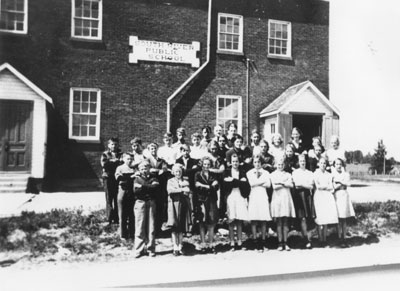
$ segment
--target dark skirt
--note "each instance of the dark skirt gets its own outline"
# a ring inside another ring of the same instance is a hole
[[[191,214],[192,212],[190,204],[190,200],[188,196],[180,194],[172,200],[170,196],[168,199],[168,217],[167,226],[170,227],[173,232],[180,232],[185,233],[189,232],[192,224],[192,219]]]
[[[219,218],[219,213],[217,205],[217,200],[212,198],[209,198],[204,201],[199,201],[199,206],[197,210],[199,212],[198,215],[198,221],[207,225],[213,225],[217,223]]]
[[[292,198],[293,200],[297,218],[304,218],[311,219],[315,218],[315,212],[313,200],[312,195],[312,190],[304,188],[297,188],[292,190]]]

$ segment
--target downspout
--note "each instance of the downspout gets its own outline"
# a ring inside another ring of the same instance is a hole
[[[196,76],[198,76],[201,71],[209,64],[210,58],[210,52],[211,30],[211,22],[212,0],[209,0],[208,15],[208,22],[207,43],[207,49],[206,62],[198,69],[171,95],[170,96],[167,100],[167,131],[170,131],[171,121],[171,100],[175,98]]]

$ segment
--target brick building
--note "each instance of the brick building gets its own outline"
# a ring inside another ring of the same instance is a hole
[[[48,190],[59,190],[64,181],[74,179],[98,182],[100,172],[99,157],[109,136],[119,136],[124,151],[128,149],[128,142],[134,136],[140,136],[144,142],[161,141],[164,132],[182,126],[190,133],[197,131],[204,125],[226,124],[232,120],[239,125],[239,132],[246,137],[252,129],[257,128],[267,137],[275,131],[282,133],[287,141],[292,126],[300,126],[307,137],[318,134],[325,139],[333,133],[338,133],[338,110],[329,102],[329,2],[313,0],[146,0],[0,0],[0,171],[3,177],[17,173],[39,181],[44,178],[43,187]]]

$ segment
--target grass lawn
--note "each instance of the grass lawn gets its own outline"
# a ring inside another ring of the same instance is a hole
[[[20,261],[34,263],[56,262],[63,261],[105,261],[134,259],[133,241],[122,241],[117,234],[118,225],[107,225],[104,210],[89,213],[79,210],[55,210],[41,214],[30,212],[24,212],[20,217],[0,218],[0,266],[7,266]],[[350,224],[348,231],[348,241],[350,246],[379,242],[379,238],[394,233],[400,233],[400,201],[388,201],[387,202],[359,203],[354,204],[356,217]],[[157,252],[162,255],[170,253],[172,248],[169,233],[164,233],[157,240]],[[191,255],[195,254],[199,243],[199,236],[195,234],[185,239],[185,248]],[[216,237],[218,245],[217,251],[228,251],[228,239],[224,230],[219,230]],[[288,242],[294,249],[302,247],[302,240],[298,231],[292,231]],[[336,230],[332,226],[330,233],[331,246],[336,246]],[[277,239],[274,235],[270,240],[273,249],[277,244]],[[313,236],[313,242],[317,240],[315,228],[312,232]]]

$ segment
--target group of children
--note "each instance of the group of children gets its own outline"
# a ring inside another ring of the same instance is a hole
[[[234,250],[243,248],[243,224],[250,221],[251,231],[250,240],[257,249],[262,250],[267,248],[268,229],[274,221],[279,244],[278,250],[291,250],[287,243],[290,225],[294,219],[298,220],[306,248],[312,248],[309,230],[311,222],[317,224],[320,245],[326,244],[327,226],[335,223],[338,227],[338,235],[345,247],[346,225],[347,218],[354,216],[354,211],[347,189],[350,181],[349,174],[344,170],[345,162],[344,152],[339,146],[339,137],[332,136],[330,149],[325,151],[320,138],[313,138],[313,148],[308,151],[302,147],[301,132],[298,128],[293,128],[291,141],[284,147],[281,134],[274,134],[271,140],[271,147],[255,129],[251,135],[251,144],[243,146],[243,137],[237,134],[237,125],[231,122],[225,136],[220,125],[214,126],[214,136],[211,138],[211,128],[207,126],[203,127],[201,133],[192,133],[190,146],[185,140],[186,134],[183,128],[177,128],[175,144],[171,133],[166,133],[163,137],[164,146],[160,147],[155,143],[150,143],[144,150],[140,138],[131,139],[132,152],[123,153],[119,150],[117,138],[111,138],[108,142],[108,149],[102,155],[101,161],[106,197],[108,223],[119,223],[119,232],[122,239],[134,238],[135,257],[139,257],[145,254],[155,257],[155,235],[160,231],[170,230],[173,246],[173,255],[183,255],[182,246],[184,234],[194,231],[193,226],[198,226],[201,240],[200,251],[216,252],[214,239],[215,227],[219,222],[227,221],[229,228],[230,248]]]

